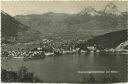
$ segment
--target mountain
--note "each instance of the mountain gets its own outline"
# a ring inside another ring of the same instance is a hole
[[[28,26],[32,27],[32,28],[42,32],[42,34],[46,35],[44,34],[50,34],[55,33],[61,31],[61,28],[62,30],[64,26],[65,28],[65,24],[63,24],[63,20],[68,17],[66,14],[60,13],[61,14],[57,13],[47,12],[49,13],[47,13],[40,15],[33,15],[35,14],[23,16],[22,15],[20,16],[21,15],[15,16],[15,20],[16,19],[22,23]]]
[[[84,38],[100,35],[109,32],[121,30],[126,29],[126,20],[121,18],[125,18],[127,16],[112,17],[114,16],[100,16],[102,15],[94,16],[88,16],[76,14],[71,15],[67,14],[57,13],[44,13],[46,14],[36,15],[21,15],[15,16],[15,19],[22,23],[23,24],[27,25],[27,26],[31,27],[31,28],[41,32],[43,35],[60,36],[76,36],[80,37],[81,36],[86,37]]]
[[[127,28],[126,30],[116,31],[117,32],[112,32],[97,36],[95,38],[91,39],[90,38],[87,42],[88,45],[100,44],[102,47],[109,48],[115,48],[122,43],[126,41],[127,41]]]
[[[35,39],[36,41],[35,37],[36,39],[39,34],[39,32],[35,30],[34,30],[29,27],[25,25],[20,23],[20,22],[16,20],[8,14],[3,11],[1,11],[1,25],[2,23],[1,28],[2,42],[6,41],[7,42],[17,42],[15,41],[20,42],[30,41]]]
[[[118,14],[116,15],[115,13],[118,11],[115,5],[111,3],[110,3],[106,5],[104,9],[99,11],[96,10],[92,7],[88,7],[83,10],[81,10],[81,12],[77,14],[73,14],[57,13],[50,12],[42,14],[38,14],[24,15],[18,15],[14,17],[17,20],[23,24],[27,25],[27,26],[31,27],[31,28],[41,32],[43,36],[57,36],[70,37],[68,36],[75,37],[81,37],[88,38],[104,34],[110,32],[122,30],[127,28],[126,24],[127,20],[127,18],[128,14],[126,13],[120,12],[119,16]],[[113,12],[114,11],[116,12]]]

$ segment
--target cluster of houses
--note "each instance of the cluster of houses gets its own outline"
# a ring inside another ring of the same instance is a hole
[[[70,44],[69,41],[64,43],[65,42],[55,42],[52,40],[50,40],[44,39],[42,43],[36,44],[37,45],[39,46],[37,47],[38,46],[31,48],[30,49],[28,48],[24,49],[22,46],[22,48],[20,47],[18,48],[18,46],[16,46],[17,49],[13,48],[15,49],[12,48],[8,49],[10,48],[4,49],[2,51],[2,57],[5,58],[13,58],[11,57],[16,58],[35,58],[39,57],[38,58],[46,56],[51,56],[60,55],[64,52],[61,51],[67,50],[71,50],[71,49],[73,45]],[[34,46],[35,44],[31,43],[24,43],[24,45],[23,43],[24,47],[28,46],[29,45]],[[15,44],[18,45],[19,45],[19,46],[23,44]]]
[[[39,46],[32,49],[22,49],[22,48],[17,50],[11,49],[13,50],[4,49],[6,50],[2,51],[2,57],[7,58],[32,58],[36,59],[37,58],[44,58],[46,56],[53,56],[60,55],[68,53],[76,53],[79,49],[80,48],[75,48],[76,45],[82,42],[84,42],[84,40],[71,40],[73,41],[69,40],[64,42],[56,42],[52,40],[50,40],[44,39],[42,43],[39,44]],[[122,52],[128,54],[128,48],[127,50],[128,42],[128,41],[125,42],[120,44],[117,48],[113,49],[114,48],[109,49],[105,49],[104,47],[104,49],[100,47],[96,47],[98,46],[94,44],[94,46],[87,46],[87,49],[91,52],[114,52],[112,53],[118,52]],[[83,51],[81,49],[81,52],[85,52],[87,50]],[[24,45],[29,45],[29,43],[28,43]]]

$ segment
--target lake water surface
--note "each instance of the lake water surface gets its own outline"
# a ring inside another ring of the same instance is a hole
[[[59,56],[53,57],[45,57],[44,59],[40,60],[23,61],[22,59],[18,59],[2,60],[2,68],[6,69],[11,68],[13,68],[13,70],[17,70],[23,65],[27,67],[30,72],[32,72],[38,77],[45,82],[80,82],[84,80],[83,78],[88,76],[90,74],[88,73],[84,73],[82,72],[93,71],[113,71],[117,72],[112,74],[117,75],[119,79],[123,81],[125,81],[126,77],[126,64],[127,58],[126,60],[126,55],[118,55],[112,54],[104,55],[100,55],[92,53],[88,53],[90,54],[84,54],[80,55],[76,54],[67,54]],[[93,73],[94,76],[101,77],[105,74],[101,73],[98,72],[97,74],[95,73]],[[83,73],[80,73],[81,72]]]

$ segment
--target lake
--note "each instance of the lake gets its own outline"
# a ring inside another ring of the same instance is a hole
[[[107,75],[114,75],[118,77],[121,81],[126,81],[126,62],[127,60],[126,55],[118,55],[114,54],[100,55],[92,52],[88,54],[80,54],[82,55],[74,54],[65,54],[60,56],[52,57],[45,57],[44,59],[40,60],[23,61],[22,59],[18,59],[2,60],[2,68],[6,69],[11,68],[12,68],[17,71],[22,65],[26,66],[30,72],[32,72],[44,82],[81,82],[85,80],[83,79],[89,76],[89,70],[91,73],[92,71],[95,78],[96,76],[96,79],[101,78],[105,75],[105,74],[101,72],[108,71],[114,71],[110,74],[109,72]]]

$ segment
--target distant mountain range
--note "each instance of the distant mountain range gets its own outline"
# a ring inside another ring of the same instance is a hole
[[[50,12],[42,14],[38,14],[24,15],[18,15],[14,17],[17,20],[23,24],[27,25],[27,26],[31,27],[31,28],[41,32],[43,34],[41,35],[58,36],[72,36],[88,38],[99,35],[104,34],[110,32],[117,31],[121,30],[126,29],[127,15],[127,13],[125,12],[119,12],[114,4],[110,3],[111,4],[107,4],[105,8],[102,10],[98,11],[91,7],[88,7],[83,10],[79,13],[78,14],[74,14],[56,13]]]
[[[40,33],[37,31],[33,29],[32,29],[29,27],[25,25],[20,23],[20,22],[16,20],[8,14],[3,11],[1,13],[1,24],[2,22],[1,28],[2,42],[25,42],[35,40],[38,38]]]

